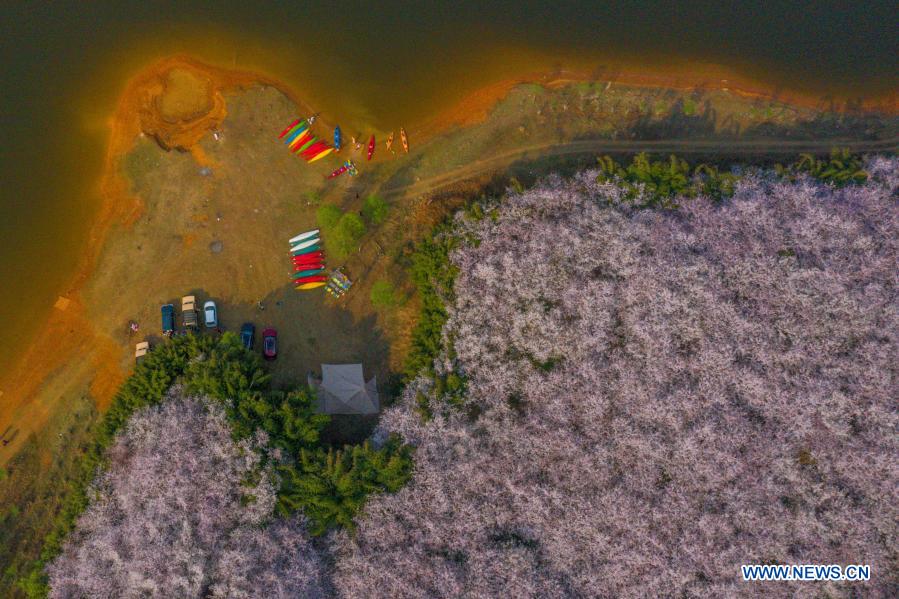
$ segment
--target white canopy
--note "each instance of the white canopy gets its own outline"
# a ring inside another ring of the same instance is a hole
[[[317,405],[318,411],[329,414],[376,414],[379,410],[379,405],[376,382],[376,378],[372,378],[367,384],[364,380],[362,364],[342,364],[338,365],[322,364],[322,382],[317,381],[310,376],[309,383],[317,392]]]

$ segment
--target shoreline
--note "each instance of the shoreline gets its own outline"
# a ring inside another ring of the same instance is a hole
[[[152,135],[163,147],[191,153],[200,165],[206,160],[196,143],[227,116],[227,106],[222,95],[262,84],[277,89],[305,114],[314,112],[290,86],[267,74],[211,65],[181,53],[151,63],[129,78],[109,120],[109,132],[98,186],[99,204],[72,278],[61,288],[60,297],[69,301],[51,309],[46,322],[0,380],[3,408],[0,429],[30,417],[35,423],[7,447],[0,448],[0,462],[5,463],[47,419],[47,407],[34,399],[46,379],[79,352],[91,361],[90,388],[102,412],[128,373],[121,370],[120,343],[95,329],[86,314],[80,293],[92,274],[111,228],[118,223],[126,228],[141,216],[143,201],[131,193],[128,181],[121,171],[121,162],[141,135]],[[575,82],[608,81],[610,85],[672,89],[681,91],[718,89],[730,93],[821,110],[834,110],[835,106],[822,106],[822,99],[761,89],[735,79],[715,79],[709,76],[691,78],[632,72],[590,74],[574,71],[558,71],[502,80],[472,92],[446,110],[408,127],[413,144],[422,143],[452,127],[474,125],[486,119],[493,107],[517,85],[532,83],[554,90]],[[173,108],[162,101],[171,86],[188,85],[185,102]],[[898,113],[895,96],[871,108]],[[174,81],[172,72],[186,74],[187,83]]]

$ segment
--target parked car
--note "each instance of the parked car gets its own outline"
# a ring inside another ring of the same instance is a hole
[[[198,319],[196,309],[196,300],[195,296],[184,296],[181,301],[182,303],[182,316],[184,327],[195,329],[198,327]]]
[[[255,327],[253,323],[244,323],[241,328],[240,335],[241,341],[245,347],[249,350],[251,350],[253,346],[255,330]]]
[[[208,328],[215,328],[218,326],[217,309],[215,302],[211,300],[204,303],[204,314],[205,326]]]
[[[150,348],[149,342],[145,341],[136,344],[135,353],[135,361],[138,362],[149,352]]]
[[[275,329],[268,328],[263,331],[263,355],[266,360],[274,360],[277,356],[277,333]]]
[[[162,323],[162,335],[169,336],[173,334],[175,327],[174,304],[166,304],[161,307]]]

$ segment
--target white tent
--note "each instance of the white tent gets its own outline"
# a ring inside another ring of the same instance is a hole
[[[344,364],[338,365],[322,364],[322,381],[317,381],[310,373],[309,384],[317,391],[317,408],[319,412],[330,414],[375,414],[379,412],[379,402],[377,392],[376,377],[365,383],[361,364]]]

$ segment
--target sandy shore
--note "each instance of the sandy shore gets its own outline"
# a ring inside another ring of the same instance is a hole
[[[9,427],[20,429],[12,443],[0,448],[0,463],[5,463],[32,432],[40,430],[51,411],[60,408],[57,397],[41,397],[60,393],[56,384],[46,385],[49,376],[73,361],[89,362],[90,366],[76,370],[83,379],[69,381],[70,385],[87,384],[100,409],[104,409],[127,374],[121,367],[121,344],[98,331],[86,316],[80,292],[91,276],[112,224],[127,226],[141,216],[143,208],[140,199],[131,194],[128,181],[122,174],[122,161],[142,134],[154,137],[161,146],[191,153],[199,164],[208,163],[197,142],[215,128],[228,116],[224,94],[262,84],[278,89],[306,114],[313,112],[290,87],[273,78],[256,73],[213,67],[181,54],[156,62],[131,77],[109,122],[109,136],[99,188],[102,206],[91,228],[88,243],[75,274],[60,296],[67,299],[51,312],[47,323],[20,358],[0,379],[0,431]],[[492,107],[520,83],[535,83],[554,89],[574,82],[601,80],[623,85],[695,90],[721,89],[746,96],[828,110],[854,110],[860,107],[849,104],[827,104],[826,100],[767,90],[757,83],[726,78],[712,70],[691,78],[639,73],[581,73],[564,71],[551,74],[537,74],[501,81],[472,93],[454,107],[420,123],[408,124],[412,144],[420,143],[450,127],[475,124],[486,119]],[[897,106],[895,97],[870,103],[864,107],[896,115]]]

